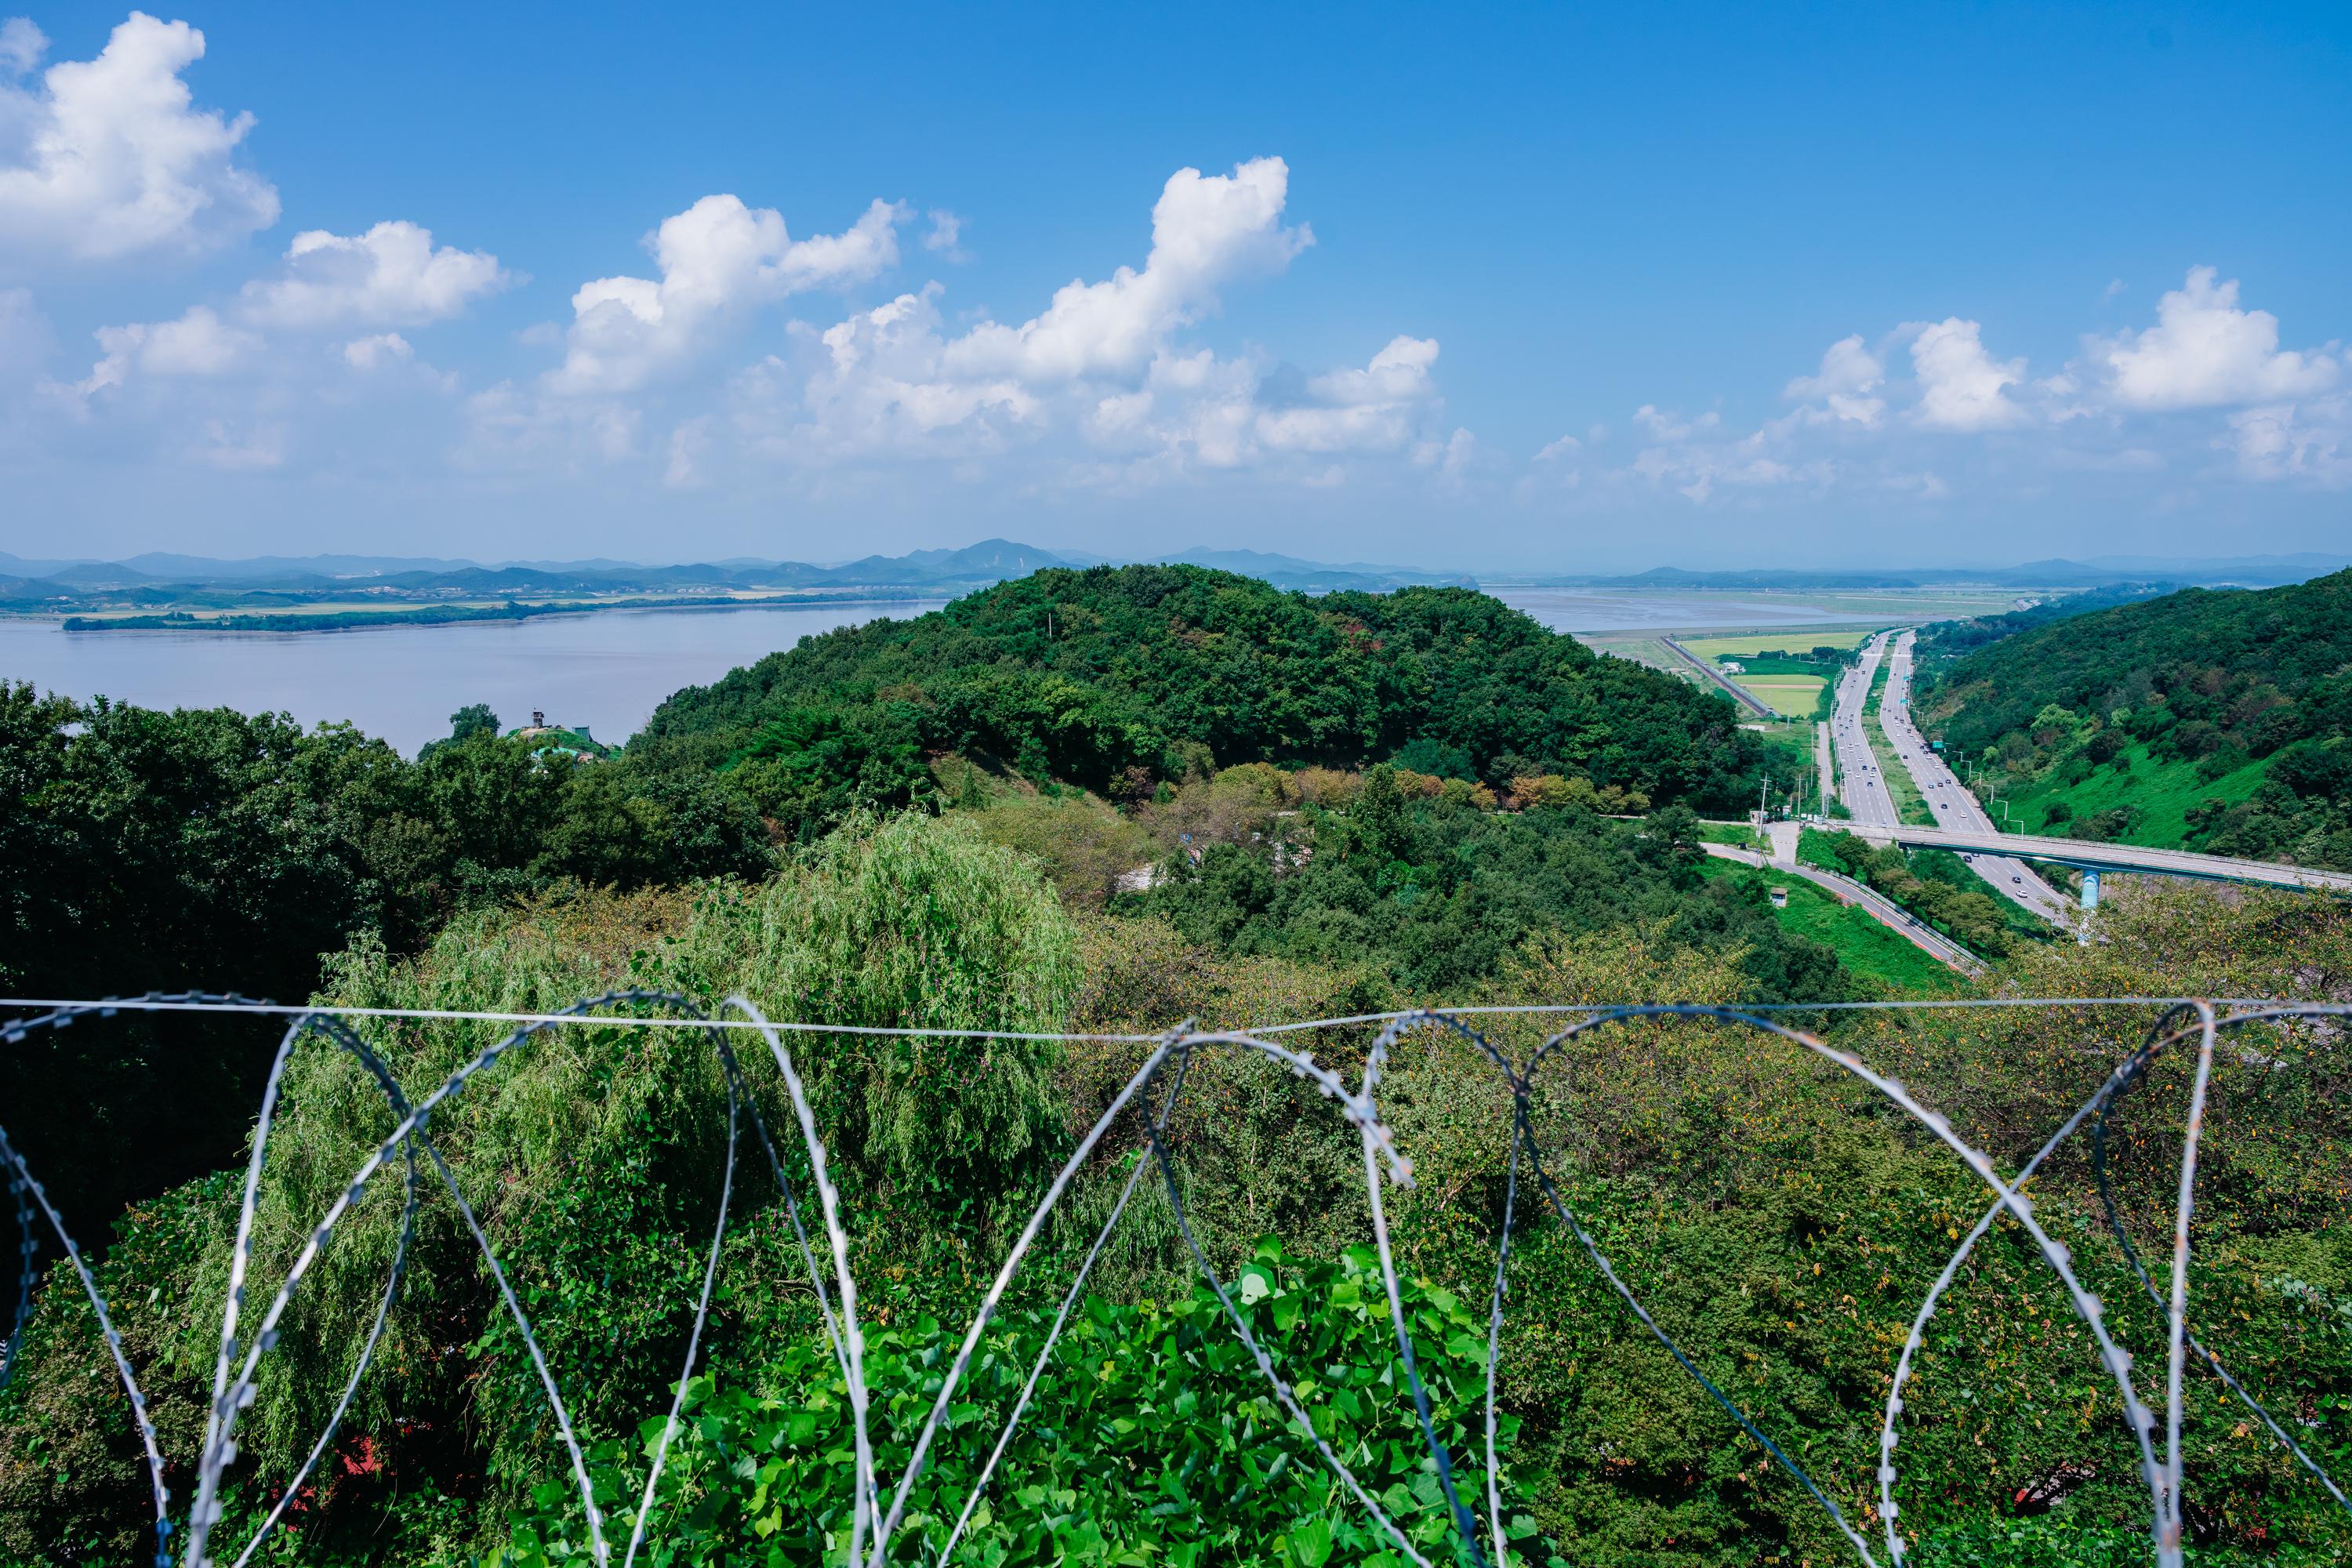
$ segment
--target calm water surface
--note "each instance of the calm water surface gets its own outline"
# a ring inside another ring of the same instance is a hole
[[[286,711],[306,723],[344,719],[410,752],[447,731],[449,714],[470,702],[488,702],[509,728],[526,721],[534,710],[613,742],[638,731],[662,700],[682,687],[705,684],[813,634],[885,616],[909,617],[940,607],[938,600],[771,609],[612,611],[522,621],[308,634],[66,633],[53,621],[0,619],[0,676],[85,700],[99,695],[154,708],[227,706],[247,711]],[[1507,589],[1496,595],[1559,631],[1776,625],[1853,619],[1793,597],[1702,594],[1647,595]]]
[[[1616,594],[1595,591],[1507,588],[1492,590],[1493,595],[1557,631],[1578,633],[1649,629],[1689,629],[1857,623],[1883,624],[1886,616],[1882,610],[1866,616],[1830,608],[1792,596],[1746,597],[1717,591],[1662,595]]]
[[[534,710],[611,742],[627,739],[667,696],[683,687],[704,684],[808,636],[886,616],[913,616],[940,606],[938,600],[773,609],[614,611],[506,622],[302,634],[142,632],[65,633],[55,621],[0,620],[0,676],[85,700],[99,694],[147,707],[231,707],[248,711],[282,710],[307,723],[346,719],[412,754],[425,742],[447,734],[450,713],[473,702],[488,702],[509,728],[527,721]]]

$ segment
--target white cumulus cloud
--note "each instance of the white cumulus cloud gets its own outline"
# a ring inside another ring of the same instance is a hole
[[[1364,370],[1340,369],[1317,378],[1311,384],[1313,392],[1329,403],[1347,405],[1386,404],[1416,399],[1427,393],[1431,384],[1430,371],[1439,355],[1438,342],[1399,335],[1380,351]]]
[[[247,283],[239,299],[244,315],[257,325],[299,329],[357,325],[416,326],[455,316],[474,300],[512,281],[492,255],[446,247],[435,249],[430,231],[407,221],[386,221],[349,238],[317,229],[297,235],[287,251],[282,275]]]
[[[935,208],[927,213],[931,226],[923,237],[921,242],[924,250],[945,253],[949,260],[963,260],[959,242],[964,218],[951,211]]]
[[[1792,379],[1785,387],[1783,395],[1795,401],[1823,405],[1832,417],[1875,429],[1881,422],[1886,404],[1878,395],[1884,384],[1884,365],[1866,347],[1857,333],[1834,342],[1824,353],[1818,374]]]
[[[219,376],[239,367],[261,348],[259,336],[226,322],[208,307],[196,305],[173,321],[102,328],[95,334],[104,354],[76,389],[85,396],[123,384],[133,368],[146,374],[168,378]]]
[[[2352,394],[2339,394],[2302,405],[2287,404],[2249,408],[2230,416],[2228,433],[2215,443],[2235,452],[2241,470],[2251,478],[2266,480],[2303,479],[2333,489],[2352,486]]]
[[[0,69],[12,76],[20,76],[30,71],[46,53],[48,40],[29,18],[20,16],[0,21]]]
[[[0,255],[108,260],[146,252],[194,250],[242,237],[275,223],[279,212],[278,195],[268,181],[236,162],[236,151],[255,122],[248,113],[233,118],[193,107],[193,93],[180,74],[205,53],[204,35],[192,26],[135,12],[118,26],[97,59],[54,64],[30,87],[0,79]],[[0,37],[0,54],[19,76],[37,62],[47,43],[29,23],[11,23]]]
[[[746,308],[800,291],[868,280],[898,262],[897,225],[907,214],[897,205],[876,199],[850,230],[794,241],[776,209],[750,209],[738,196],[724,194],[707,196],[662,223],[647,242],[662,275],[656,279],[623,276],[591,280],[575,291],[566,359],[546,380],[551,390],[563,394],[606,394],[630,391],[692,359],[709,345],[721,325]]]
[[[1324,453],[1400,448],[1416,435],[1422,410],[1436,395],[1431,370],[1440,353],[1437,342],[1399,335],[1377,353],[1364,369],[1340,369],[1312,379],[1308,388],[1318,403],[1265,410],[1255,419],[1259,437],[1271,448]]]
[[[2003,389],[2023,380],[2024,360],[1995,361],[1983,345],[1979,322],[1953,318],[1919,328],[1910,348],[1920,398],[1913,412],[1914,421],[1924,428],[1954,432],[1977,432],[2017,426],[2029,418],[2025,409],[2003,395]]]
[[[407,361],[413,357],[413,347],[400,333],[386,332],[356,339],[344,344],[341,353],[344,362],[354,369],[366,372],[397,362]]]
[[[817,450],[827,455],[937,449],[943,436],[945,450],[994,447],[999,424],[1032,422],[1040,413],[1039,398],[1012,376],[958,376],[944,367],[949,345],[943,339],[935,285],[852,316],[821,333],[824,362],[805,384],[804,405],[812,421],[806,431]]]
[[[2326,391],[2337,378],[2339,363],[2326,352],[2302,353],[2279,349],[2279,322],[2270,312],[2239,308],[2239,280],[2219,281],[2215,268],[2193,267],[2182,288],[2161,296],[2156,326],[2093,343],[2093,357],[2107,374],[2114,400],[2137,409],[2175,409],[2293,399]]]
[[[1046,311],[1017,327],[984,322],[950,346],[950,369],[965,375],[1013,374],[1031,384],[1097,374],[1134,374],[1146,366],[1170,333],[1214,306],[1219,287],[1244,272],[1277,272],[1313,241],[1307,226],[1286,228],[1279,222],[1286,201],[1287,165],[1279,156],[1241,163],[1230,174],[1205,176],[1189,166],[1171,176],[1152,211],[1152,247],[1142,270],[1121,267],[1110,279],[1091,283],[1076,279],[1056,291]]]

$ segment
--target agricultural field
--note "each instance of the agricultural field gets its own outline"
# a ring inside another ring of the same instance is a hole
[[[1733,681],[1759,699],[1783,718],[1810,720],[1815,713],[1822,693],[1829,683],[1823,677],[1813,674],[1773,673],[1733,673]]]
[[[1857,648],[1877,627],[1795,627],[1769,629],[1734,635],[1681,637],[1676,639],[1699,657],[1718,659],[1726,656],[1744,660],[1771,650],[1801,655],[1820,647],[1845,650]]]
[[[1783,718],[1808,719],[1825,717],[1824,695],[1866,632],[1799,629],[1791,632],[1760,632],[1752,635],[1676,640],[1695,657],[1710,661],[1732,681]]]

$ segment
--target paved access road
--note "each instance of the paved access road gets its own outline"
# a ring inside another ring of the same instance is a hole
[[[1963,833],[1994,835],[1998,831],[1987,813],[1939,755],[1929,750],[1911,719],[1907,704],[1912,684],[1914,632],[1905,629],[1894,643],[1888,685],[1882,701],[1882,725],[1898,757],[1927,804],[1938,827]],[[2019,858],[1963,848],[1964,857],[1995,890],[2045,920],[2065,928],[2073,919],[2071,902]]]
[[[1780,857],[1780,846],[1776,842],[1774,858],[1768,861],[1760,853],[1711,842],[1701,846],[1708,854],[1812,882],[1847,903],[1857,906],[1932,957],[1968,975],[1981,974],[1984,965],[1975,955],[1866,886],[1851,879]]]
[[[1755,694],[1730,679],[1716,662],[1696,656],[1674,638],[1661,637],[1660,641],[1670,650],[1700,674],[1706,681],[1730,697],[1738,704],[1760,717],[1770,720],[1776,717],[1774,710]]]
[[[1858,664],[1840,678],[1830,727],[1838,767],[1840,797],[1856,825],[1892,826],[1898,822],[1895,808],[1864,732],[1863,717],[1866,698],[1893,634],[1881,632],[1869,639],[1863,647]]]

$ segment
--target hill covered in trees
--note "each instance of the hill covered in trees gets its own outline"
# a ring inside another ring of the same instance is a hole
[[[2352,867],[2352,570],[2294,585],[2255,591],[2192,589],[2063,618],[2005,637],[1938,668],[1922,687],[1921,717],[1951,750],[1993,771],[1989,787],[2035,829],[2336,867]]]
[[[1418,745],[1423,764],[1501,786],[1516,776],[1559,774],[1667,802],[1728,807],[1751,795],[1761,752],[1727,702],[1633,663],[1604,658],[1491,598],[1466,589],[1408,588],[1391,595],[1286,593],[1253,579],[1186,566],[1048,570],[976,594],[930,616],[836,630],[671,699],[656,711],[636,748],[667,760],[698,759],[730,774],[767,816],[788,823],[824,822],[855,799],[892,805],[929,788],[929,759],[943,752],[982,753],[1033,779],[1074,782],[1123,802],[1150,797],[1160,784],[1242,763],[1358,766]]]
[[[1782,944],[1768,923],[1707,899],[1594,807],[1746,798],[1756,750],[1727,703],[1640,667],[1604,658],[1479,595],[1452,588],[1310,598],[1227,574],[1179,566],[1040,573],[911,621],[887,621],[816,638],[667,702],[648,732],[614,760],[551,765],[473,708],[414,761],[345,724],[307,731],[280,716],[83,703],[0,682],[0,983],[11,994],[92,996],[197,986],[295,999],[319,984],[321,958],[362,937],[413,952],[457,913],[578,888],[654,889],[727,877],[756,884],[854,811],[979,806],[992,836],[1045,858],[1076,901],[1100,905],[1110,878],[1174,854],[1187,831],[1216,856],[1155,897],[1251,951],[1318,954],[1345,947],[1385,984],[1449,985],[1485,974],[1529,931],[1671,917],[1751,935],[1752,968],[1778,996],[1785,975],[1822,975],[1822,954]],[[262,1061],[236,1031],[137,1026],[93,1057],[66,1046],[0,1060],[0,1096],[76,1107],[127,1158],[61,1170],[56,1184],[71,1218],[100,1225],[123,1204],[227,1158],[242,1131]],[[1322,858],[1308,879],[1283,878],[1245,841],[1302,799],[1297,786],[1220,764],[1332,762],[1351,772],[1402,750],[1428,786],[1452,773],[1457,798],[1424,801],[1369,837],[1316,815],[1293,823],[1287,839]],[[1538,800],[1583,809],[1505,819],[1484,776]]]
[[[677,699],[617,760],[561,761],[468,708],[414,762],[347,727],[75,703],[0,686],[0,982],[19,996],[228,985],[368,1008],[542,1011],[614,985],[750,995],[797,1024],[929,1028],[927,1037],[793,1037],[849,1226],[886,1478],[898,1474],[941,1363],[1031,1205],[1159,1033],[1179,1018],[1238,1027],[1436,1003],[1822,1002],[1891,991],[1775,916],[1759,879],[1706,876],[1695,815],[1753,764],[1726,702],[1585,650],[1471,593],[1307,598],[1195,569],[1050,573],[924,618],[828,636]],[[1880,1453],[1866,1418],[1916,1299],[1984,1194],[1943,1151],[1806,1056],[1696,1021],[1579,1035],[1521,1099],[1466,1041],[1419,1033],[1391,1053],[1382,1101],[1420,1175],[1386,1199],[1433,1420],[1481,1509],[1487,1296],[1506,1194],[1518,1182],[1497,1417],[1512,1563],[1832,1562],[1842,1538],[1620,1305],[1568,1227],[1538,1215],[1506,1133],[1524,1115],[1559,1185],[1661,1321],[1861,1519]],[[497,1251],[572,1410],[599,1497],[625,1525],[646,1482],[645,1422],[667,1408],[725,1177],[730,1081],[694,1031],[581,1026],[520,1046],[433,1113],[432,1138]],[[1165,1184],[1143,1184],[1097,1263],[957,1562],[1396,1562],[1277,1409],[1204,1286]],[[182,1525],[238,1212],[236,1178],[278,1020],[93,1017],[0,1052],[0,1119],[80,1236],[143,1387]],[[532,1363],[453,1203],[427,1197],[383,1342],[334,1442],[257,1559],[358,1567],[587,1562],[581,1518]],[[1318,1421],[1433,1562],[1453,1550],[1368,1253],[1361,1138],[1309,1089],[1262,1059],[1203,1054],[1168,1131],[1188,1226],[1279,1365],[1313,1373]],[[2004,1226],[1978,1250],[1906,1399],[1901,1508],[1924,1563],[2106,1564],[2146,1551],[2145,1501],[2113,1394],[2032,1251]],[[646,1542],[674,1564],[819,1561],[841,1551],[849,1489],[841,1391],[782,1196],[757,1159],[737,1173],[715,1307]],[[2345,1453],[2352,1342],[2341,1076],[2284,1031],[2214,1066],[2216,1116],[2261,1115],[2264,1136],[2210,1140],[2200,1169],[2197,1331],[2326,1454]],[[143,1454],[79,1279],[47,1267],[0,1413],[0,1563],[129,1562],[152,1549]],[[1895,1074],[2011,1170],[2105,1076],[2149,1009],[1784,1014]],[[2118,903],[2097,946],[2019,944],[2003,973],[2031,995],[2342,994],[2352,958],[2344,905],[2261,891],[2226,904],[2179,889]],[[404,1207],[380,1179],[280,1323],[215,1538],[233,1549],[280,1499],[368,1336]],[[934,1554],[1135,1155],[1126,1122],[1071,1184],[987,1337],[907,1526]],[[288,1061],[257,1214],[256,1279],[275,1281],[389,1122],[362,1068],[313,1039]],[[2201,1550],[2333,1541],[2331,1502],[2227,1405],[2199,1396],[2186,1435]],[[2170,1235],[2170,1134],[2189,1058],[2168,1054],[2116,1120],[2122,1215],[2151,1253]],[[2165,1322],[2105,1233],[2088,1167],[2069,1151],[2037,1189],[2132,1346],[2161,1346]],[[357,1020],[413,1101],[498,1036],[483,1020]],[[1286,1037],[1353,1074],[1374,1030],[1335,1026]],[[1479,1026],[1524,1060],[1559,1019],[1489,1013]],[[772,1128],[794,1115],[755,1048],[745,1081]]]

